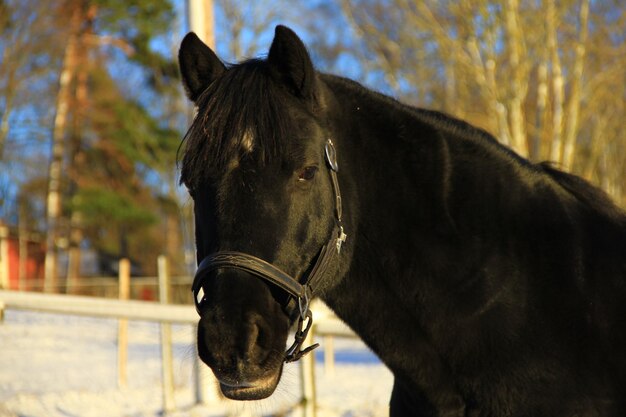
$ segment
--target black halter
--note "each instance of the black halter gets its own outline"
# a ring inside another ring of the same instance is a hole
[[[196,309],[200,315],[200,308],[205,299],[205,295],[202,286],[204,279],[208,273],[219,268],[230,268],[242,270],[281,288],[296,299],[299,313],[298,324],[294,342],[286,352],[285,361],[290,362],[295,361],[318,346],[318,343],[301,350],[303,343],[312,325],[312,314],[309,308],[309,304],[317,287],[329,266],[339,257],[342,245],[347,237],[342,226],[342,201],[337,177],[338,167],[335,147],[329,138],[325,145],[325,155],[331,178],[335,199],[335,225],[328,243],[321,248],[315,264],[309,273],[298,280],[268,262],[256,257],[245,253],[233,251],[222,251],[211,254],[204,258],[198,266],[192,287]]]

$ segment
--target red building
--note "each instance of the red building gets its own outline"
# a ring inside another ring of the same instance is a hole
[[[21,289],[25,290],[32,289],[39,286],[43,279],[44,271],[45,248],[42,241],[34,234],[26,234],[21,243],[16,229],[7,227],[0,224],[0,288],[5,289]],[[20,269],[22,270],[23,282],[20,288]],[[20,248],[22,248],[22,255],[20,258]]]

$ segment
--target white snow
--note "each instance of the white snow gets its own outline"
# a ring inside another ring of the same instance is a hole
[[[0,323],[0,417],[163,417],[159,336],[159,325],[152,323],[129,321],[128,372],[127,387],[120,389],[117,385],[117,320],[6,310],[4,322]],[[360,341],[348,339],[335,339],[336,365],[333,375],[325,373],[323,361],[318,359],[315,371],[319,417],[375,417],[388,415],[388,404],[392,383],[392,375]],[[193,394],[192,371],[194,360],[194,329],[190,326],[172,326],[173,339],[176,411],[167,414],[174,417],[273,416],[292,416],[290,411],[300,398],[300,375],[299,364],[287,364],[281,382],[275,393],[268,400],[253,402],[213,401],[205,405],[196,405]],[[211,374],[207,372],[208,384],[214,384]],[[321,348],[316,357],[321,358]]]

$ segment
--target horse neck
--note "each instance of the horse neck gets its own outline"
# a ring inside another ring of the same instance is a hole
[[[380,250],[386,248],[393,251],[414,250],[417,242],[424,243],[423,239],[446,239],[458,229],[472,227],[486,217],[492,219],[502,213],[502,206],[511,206],[535,180],[529,164],[498,144],[487,134],[464,123],[435,112],[416,109],[375,93],[360,91],[354,85],[343,86],[339,99],[342,105],[342,113],[350,122],[345,130],[350,149],[347,153],[350,174],[353,180],[359,211],[358,225],[360,234],[376,236]],[[511,191],[500,193],[498,200],[488,193],[504,190]],[[459,212],[461,206],[472,211],[467,213]]]
[[[337,101],[341,106],[339,154],[343,159],[340,179],[346,187],[344,213],[348,219],[346,229],[353,254],[348,273],[322,297],[361,337],[396,374],[418,386],[430,386],[438,375],[437,364],[456,366],[483,346],[478,334],[496,323],[502,323],[489,341],[500,352],[517,342],[533,312],[550,311],[542,320],[566,330],[576,321],[583,328],[595,311],[585,314],[587,306],[600,305],[599,312],[615,312],[615,317],[624,317],[626,293],[622,282],[626,268],[626,215],[580,180],[525,161],[497,143],[492,137],[467,125],[435,113],[410,108],[347,85],[337,89]],[[624,328],[620,321],[601,316],[607,328]],[[616,343],[616,352],[626,345],[623,339]],[[576,333],[567,343],[576,344]],[[425,374],[425,369],[435,369],[435,373]]]
[[[579,265],[585,255],[580,241],[586,234],[594,238],[594,244],[609,248],[624,240],[625,216],[591,186],[579,180],[567,180],[541,165],[532,164],[498,143],[492,136],[465,123],[436,112],[422,110],[407,106],[344,81],[337,81],[334,85],[344,124],[342,146],[348,149],[340,154],[348,159],[342,177],[351,184],[352,194],[347,196],[345,212],[350,214],[351,204],[356,210],[353,237],[357,252],[352,259],[363,265],[354,267],[361,272],[396,277],[412,277],[400,288],[424,295],[428,293],[430,284],[453,288],[481,271],[491,268],[514,268],[518,276],[534,277],[547,266],[528,260],[541,259],[542,253],[556,253],[572,262],[558,272],[563,285],[572,285],[584,268]],[[493,279],[514,279],[503,273],[493,275]],[[593,231],[599,227],[611,231],[600,235]],[[399,280],[391,280],[387,284],[396,285]]]
[[[398,296],[414,299],[432,296],[432,285],[439,285],[437,292],[456,285],[473,270],[480,268],[494,247],[507,239],[505,233],[515,233],[512,228],[522,229],[529,219],[516,215],[522,200],[528,198],[535,183],[545,181],[539,173],[534,172],[531,165],[501,146],[487,134],[463,123],[437,113],[425,111],[402,105],[388,98],[360,90],[351,84],[340,84],[335,93],[344,123],[340,155],[347,159],[340,177],[348,185],[344,212],[354,224],[349,224],[355,251],[344,291],[351,291],[355,285],[364,286],[366,281],[373,292],[391,292]],[[349,304],[349,300],[344,298],[337,302]]]

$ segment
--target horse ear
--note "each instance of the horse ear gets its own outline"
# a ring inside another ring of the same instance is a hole
[[[182,77],[182,81],[189,99],[195,103],[200,95],[208,86],[213,81],[224,72],[226,68],[213,51],[205,44],[201,41],[195,33],[190,32],[183,39],[179,52],[179,65]]]
[[[314,68],[309,55],[305,46],[299,37],[289,28],[278,24],[275,29],[275,36],[270,48],[268,56],[268,63],[278,71],[290,85],[298,96],[305,98],[311,98],[314,92],[316,77]]]

